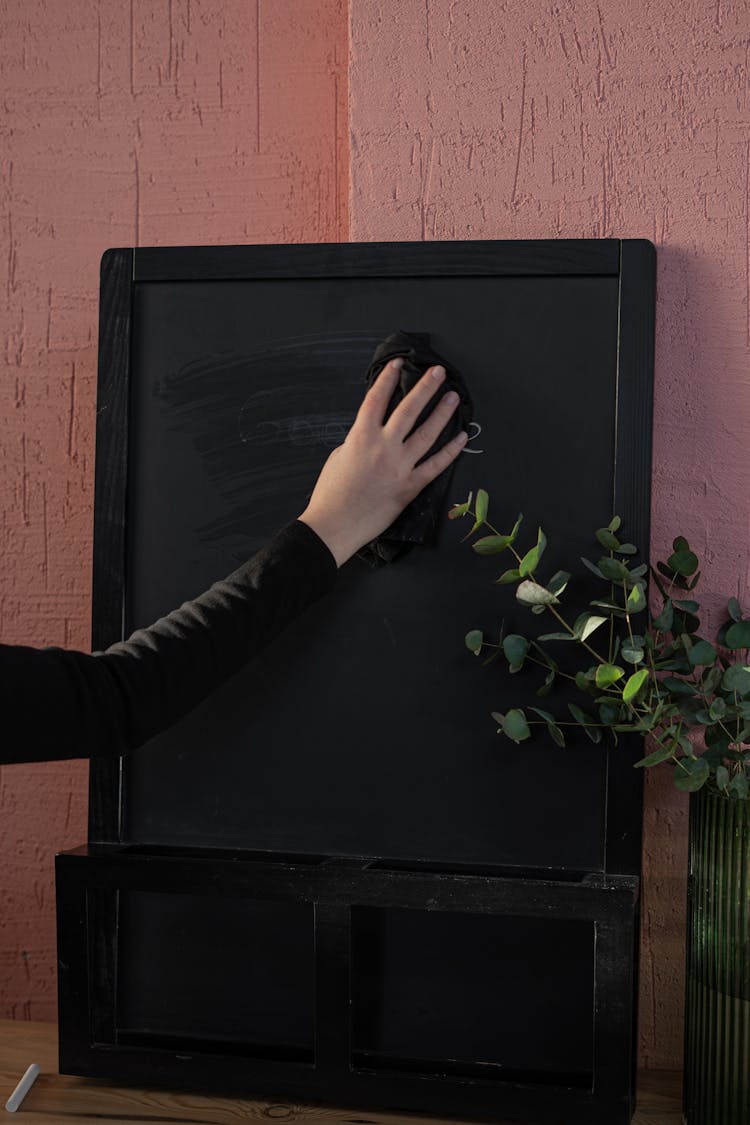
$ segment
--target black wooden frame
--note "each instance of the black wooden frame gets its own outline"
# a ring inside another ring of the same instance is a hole
[[[379,857],[292,857],[250,852],[227,855],[215,850],[140,848],[123,844],[127,762],[107,757],[91,760],[89,846],[57,857],[61,1070],[68,1073],[315,1100],[469,1116],[626,1125],[635,1107],[637,961],[643,772],[633,770],[629,753],[609,753],[607,758],[605,854],[602,872],[559,873],[379,862]],[[102,258],[94,548],[93,647],[99,651],[123,637],[125,584],[128,438],[134,286],[142,282],[272,278],[482,276],[604,276],[618,279],[619,298],[613,511],[621,515],[634,542],[649,545],[651,450],[642,438],[651,433],[655,287],[655,248],[645,240],[560,240],[552,241],[115,249]],[[594,1053],[589,1086],[503,1079],[482,1064],[472,1074],[425,1069],[424,1061],[353,1058],[350,1039],[351,909],[362,905],[591,920],[596,927]],[[316,963],[315,1051],[311,1061],[228,1052],[145,1042],[135,1046],[118,1036],[116,1005],[118,893],[132,889],[314,903]]]
[[[564,1118],[580,1125],[627,1125],[635,1107],[636,996],[635,981],[639,881],[636,877],[588,875],[571,881],[435,870],[432,864],[410,870],[389,869],[363,857],[328,857],[310,865],[266,857],[198,857],[194,850],[91,847],[57,856],[58,933],[60,1004],[60,1065],[63,1072],[153,1083],[365,1106],[490,1118],[508,1117],[559,1122]],[[595,924],[594,1047],[589,1085],[510,1079],[490,1063],[451,1072],[446,1060],[385,1059],[353,1054],[351,1042],[350,921],[352,906],[363,906],[588,920]],[[307,1062],[213,1049],[202,1051],[200,1044],[121,1043],[116,1036],[114,931],[110,925],[119,890],[312,902],[315,910],[316,1007],[314,1059]]]
[[[93,647],[100,650],[123,638],[128,435],[133,288],[139,282],[276,278],[467,276],[606,276],[619,278],[616,434],[612,511],[621,515],[633,541],[648,546],[650,523],[651,446],[644,447],[642,437],[651,434],[655,288],[655,249],[647,240],[543,240],[535,241],[335,244],[279,246],[181,247],[108,250],[101,266],[100,347],[96,442],[98,451],[95,486],[93,621]],[[605,873],[635,874],[641,871],[642,772],[633,770],[628,755],[608,753],[606,789]],[[126,790],[123,782],[124,760],[93,759],[90,777],[89,842],[121,842]]]

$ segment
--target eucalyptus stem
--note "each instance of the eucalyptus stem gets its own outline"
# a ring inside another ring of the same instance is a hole
[[[544,607],[550,611],[553,615],[582,646],[601,664],[609,663],[602,657],[586,642],[576,637],[575,632],[572,628],[555,609],[552,605],[548,605]]]
[[[628,597],[627,584],[623,579],[623,588],[625,599],[624,611],[628,630],[629,638],[632,646],[634,644],[633,639],[633,635],[629,612],[627,608]]]

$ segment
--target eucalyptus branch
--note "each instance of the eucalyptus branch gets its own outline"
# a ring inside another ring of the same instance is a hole
[[[629,557],[638,554],[636,545],[618,539],[621,520],[616,516],[594,536],[607,553],[596,564],[583,560],[589,570],[608,583],[608,591],[570,625],[559,605],[571,574],[559,570],[544,586],[535,575],[548,540],[539,527],[536,544],[522,555],[516,545],[521,519],[520,515],[509,535],[503,534],[487,520],[489,496],[480,488],[474,507],[471,498],[451,511],[451,519],[471,513],[474,521],[470,535],[484,528],[491,533],[473,544],[477,553],[491,555],[509,549],[516,566],[500,575],[501,585],[517,584],[516,601],[540,614],[547,610],[563,631],[550,634],[549,641],[573,639],[594,659],[594,667],[583,666],[575,675],[560,671],[556,661],[548,660],[539,640],[511,633],[504,644],[490,645],[477,629],[466,635],[467,647],[478,653],[484,644],[495,650],[503,648],[512,672],[520,672],[525,664],[546,670],[546,679],[538,694],[547,696],[558,676],[574,683],[587,698],[588,712],[572,702],[567,704],[573,720],[559,721],[550,711],[528,707],[541,718],[529,719],[522,708],[494,714],[502,733],[518,744],[531,736],[531,729],[546,724],[554,743],[565,745],[560,727],[579,727],[598,743],[602,731],[628,731],[652,735],[656,749],[635,765],[648,766],[671,760],[677,787],[691,792],[710,781],[728,798],[750,799],[750,760],[734,750],[750,722],[750,618],[744,617],[737,598],[728,599],[728,616],[715,646],[699,636],[698,604],[692,591],[697,586],[699,561],[683,537],[675,538],[671,556],[651,569],[663,600],[660,613],[651,612],[646,582],[640,581],[649,572],[645,562],[630,569]],[[605,659],[587,638],[605,623],[609,625]],[[708,753],[697,755],[686,735],[704,729]],[[640,637],[633,616],[645,612],[647,620]],[[542,660],[529,653],[532,646],[539,650]],[[621,589],[625,603],[621,604],[615,591]],[[623,658],[618,661],[621,637]]]

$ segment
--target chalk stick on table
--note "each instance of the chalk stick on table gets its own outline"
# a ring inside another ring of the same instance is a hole
[[[19,1109],[40,1072],[40,1068],[38,1064],[32,1063],[28,1068],[22,1077],[17,1086],[7,1101],[5,1108],[7,1112],[14,1113]]]

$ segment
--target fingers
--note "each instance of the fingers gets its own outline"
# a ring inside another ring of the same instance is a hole
[[[408,438],[404,444],[413,458],[414,465],[432,446],[458,406],[460,400],[458,394],[454,391],[450,391],[442,397],[441,401],[436,405],[429,416],[421,426]]]
[[[454,461],[465,445],[468,437],[466,431],[462,431],[457,437],[448,442],[435,454],[413,470],[413,480],[420,490],[433,480]]]
[[[386,425],[388,430],[403,440],[413,427],[419,415],[425,406],[432,398],[445,378],[445,370],[442,366],[430,367],[393,412]]]
[[[357,421],[369,425],[382,426],[386,409],[397,384],[403,360],[400,356],[385,365],[366,394],[357,415]]]

